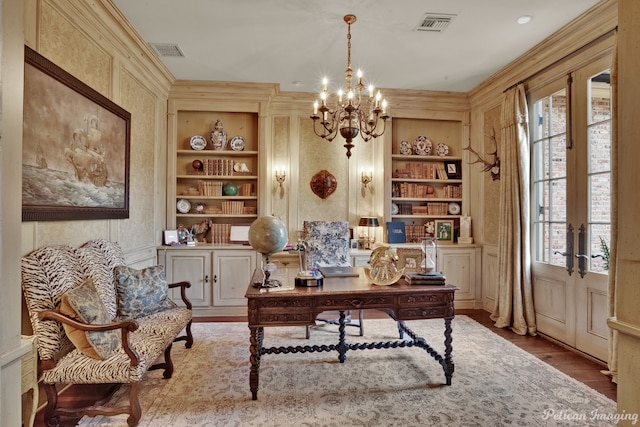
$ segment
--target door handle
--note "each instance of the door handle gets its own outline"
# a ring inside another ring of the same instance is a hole
[[[584,224],[581,224],[579,229],[578,240],[578,249],[579,253],[574,256],[578,259],[578,269],[581,279],[586,275],[587,265],[588,260],[589,262],[589,257],[585,254],[586,250],[586,230]]]
[[[566,252],[554,251],[554,254],[558,254],[565,257],[565,263],[567,271],[570,277],[574,268],[574,261],[573,254],[574,252],[573,247],[574,233],[572,224],[568,224],[566,232]]]
[[[570,253],[557,251],[554,251],[554,254],[558,254],[562,256],[570,256]],[[577,255],[576,256],[577,258]]]

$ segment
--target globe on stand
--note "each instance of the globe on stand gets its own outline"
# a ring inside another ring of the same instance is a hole
[[[253,248],[263,255],[264,260],[264,264],[268,268],[263,268],[264,278],[261,283],[254,283],[254,286],[265,287],[276,287],[280,285],[280,282],[276,280],[270,280],[269,277],[271,272],[268,267],[269,263],[269,256],[274,253],[280,252],[286,245],[288,240],[288,234],[285,224],[279,219],[273,216],[262,216],[255,220],[250,227],[248,233],[248,238],[249,242]]]

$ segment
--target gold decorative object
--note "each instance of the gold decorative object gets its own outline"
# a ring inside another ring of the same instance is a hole
[[[388,244],[382,244],[372,251],[370,262],[371,268],[365,269],[365,276],[375,285],[387,286],[395,283],[401,278],[404,273],[404,268],[398,269],[397,266],[398,257],[394,249],[392,249]]]
[[[351,150],[354,146],[353,141],[359,134],[365,142],[372,138],[376,138],[384,133],[386,125],[386,121],[389,117],[386,100],[381,99],[381,95],[379,91],[374,95],[374,88],[371,84],[368,88],[368,94],[363,94],[365,87],[362,81],[362,72],[358,69],[357,78],[357,84],[352,87],[353,72],[351,65],[351,25],[356,22],[356,16],[350,14],[343,17],[348,26],[347,43],[348,52],[347,67],[345,72],[346,82],[346,88],[338,90],[334,105],[330,106],[329,93],[327,89],[328,80],[323,78],[323,89],[320,95],[320,102],[316,99],[311,117],[314,123],[314,132],[321,138],[331,141],[339,134],[346,140],[344,146],[347,150],[346,154],[349,159],[351,155]]]

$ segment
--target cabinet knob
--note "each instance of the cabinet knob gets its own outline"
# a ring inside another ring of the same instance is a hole
[[[214,275],[213,282],[216,283],[217,283],[217,275]]]
[[[205,275],[204,279],[204,283],[207,284],[209,280],[208,275]]]

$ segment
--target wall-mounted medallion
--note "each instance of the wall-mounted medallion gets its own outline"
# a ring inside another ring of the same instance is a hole
[[[314,194],[323,199],[325,199],[333,193],[337,187],[337,180],[333,174],[326,170],[321,170],[312,177],[310,182],[310,186]]]

